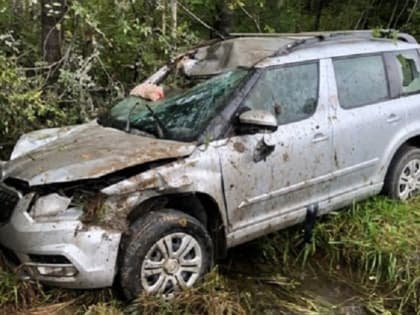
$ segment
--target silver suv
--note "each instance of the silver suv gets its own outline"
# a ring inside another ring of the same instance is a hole
[[[19,264],[25,275],[51,285],[73,288],[99,288],[119,284],[127,298],[131,299],[141,292],[168,294],[177,289],[191,287],[229,248],[266,234],[304,221],[310,209],[318,209],[318,216],[381,192],[404,201],[418,192],[420,187],[420,47],[411,35],[392,33],[373,36],[372,32],[336,32],[313,34],[237,35],[225,40],[198,47],[175,59],[150,77],[146,82],[159,84],[171,77],[172,90],[164,100],[152,102],[129,96],[97,120],[87,124],[70,127],[37,131],[22,136],[15,147],[10,160],[2,163],[0,190],[0,242],[9,261]]]

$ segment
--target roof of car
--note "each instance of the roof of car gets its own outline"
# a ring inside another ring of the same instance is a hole
[[[188,76],[201,76],[212,75],[240,67],[264,67],[273,65],[307,60],[369,53],[417,48],[420,48],[415,39],[410,35],[389,30],[380,31],[348,31],[268,34],[233,34],[227,39],[198,48],[194,55],[195,62],[188,70]]]
[[[395,51],[413,49],[419,49],[420,46],[414,38],[407,34],[401,34],[403,37],[388,38],[359,36],[356,35],[352,36],[340,36],[331,40],[311,40],[296,46],[290,49],[268,57],[256,64],[256,67],[264,67],[272,65],[296,62],[301,61],[328,58],[340,57],[352,55],[369,54],[380,52]]]

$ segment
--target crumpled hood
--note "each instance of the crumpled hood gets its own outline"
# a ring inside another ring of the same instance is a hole
[[[35,132],[25,136],[20,140],[33,147],[30,151],[20,155],[16,153],[2,168],[3,178],[15,178],[25,181],[31,186],[55,183],[69,182],[79,180],[97,178],[126,168],[164,159],[183,157],[191,154],[197,145],[193,144],[150,138],[136,135],[132,135],[116,129],[106,128],[94,123],[90,123],[69,128],[54,129]],[[37,140],[41,145],[37,145]]]

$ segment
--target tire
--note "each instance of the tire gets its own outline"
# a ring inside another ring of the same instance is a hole
[[[417,194],[420,192],[420,149],[418,148],[406,145],[398,150],[389,167],[388,172],[385,178],[384,187],[384,193],[391,198],[404,201]]]
[[[170,296],[174,291],[192,286],[198,280],[209,271],[213,264],[213,243],[205,227],[195,218],[179,211],[168,209],[150,212],[136,221],[130,228],[129,234],[123,240],[119,260],[119,284],[126,299],[131,300],[137,297],[140,293],[145,292],[149,294],[160,294],[164,296]]]

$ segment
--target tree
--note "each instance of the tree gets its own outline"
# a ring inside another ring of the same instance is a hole
[[[232,10],[229,9],[228,4],[226,1],[222,1],[218,0],[215,3],[215,7],[214,26],[215,30],[224,35],[231,33],[231,29],[233,24],[233,14]],[[212,34],[212,37],[216,36],[216,34]]]
[[[171,34],[172,38],[176,38],[177,34],[177,0],[171,0],[170,4],[171,10],[172,29],[172,30]]]
[[[320,29],[320,25],[322,13],[324,6],[325,5],[324,0],[318,0],[317,4],[316,5],[316,10],[314,24],[314,30],[318,31]]]
[[[41,0],[41,49],[43,60],[50,64],[57,63],[61,58],[62,29],[61,25],[66,9],[66,0]]]

